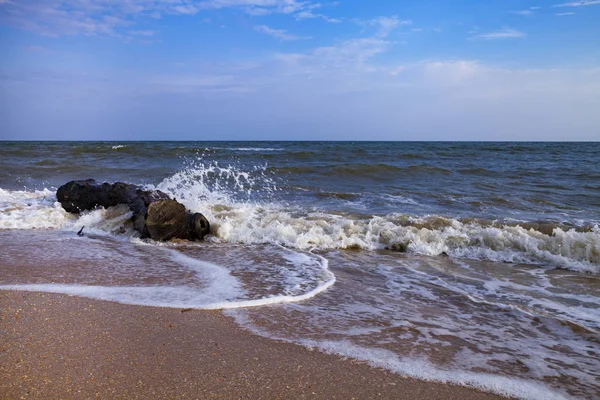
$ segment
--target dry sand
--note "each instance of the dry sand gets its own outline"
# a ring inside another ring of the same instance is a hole
[[[86,399],[90,398],[111,399],[311,399],[497,399],[501,397],[466,388],[407,379],[359,362],[256,336],[242,329],[221,313],[133,306],[47,293],[0,291],[0,399]]]

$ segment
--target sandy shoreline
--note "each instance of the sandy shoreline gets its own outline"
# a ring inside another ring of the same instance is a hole
[[[368,399],[372,398],[401,399],[497,399],[501,397],[466,388],[407,379],[362,363],[259,337],[243,330],[221,312],[207,312],[134,306],[47,293],[0,291],[0,397],[9,399],[30,398],[48,398],[207,399],[290,399],[303,398],[326,399]]]

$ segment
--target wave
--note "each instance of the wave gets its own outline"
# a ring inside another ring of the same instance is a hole
[[[600,229],[597,224],[579,227],[535,222],[502,222],[472,219],[461,219],[435,215],[425,216],[414,216],[397,213],[374,216],[355,215],[320,211],[278,201],[276,195],[279,190],[276,182],[265,166],[257,166],[250,170],[243,170],[231,165],[190,163],[186,168],[154,186],[147,188],[162,190],[181,202],[191,211],[204,213],[211,222],[212,227],[210,239],[215,242],[246,244],[277,244],[300,250],[358,249],[367,250],[392,250],[432,256],[447,256],[511,263],[534,264],[596,274],[600,273]],[[31,229],[40,228],[73,229],[83,224],[97,230],[120,231],[128,210],[98,210],[76,217],[65,212],[56,200],[54,192],[47,189],[33,192],[0,190],[0,229]],[[399,202],[412,203],[411,199],[403,198]]]
[[[51,160],[45,159],[33,163],[33,165],[40,166],[56,166],[61,164],[56,160]]]
[[[0,290],[36,291],[73,295],[127,304],[174,308],[191,308],[207,310],[248,308],[266,305],[300,302],[311,298],[326,290],[335,283],[335,276],[328,268],[328,260],[318,255],[308,254],[281,249],[291,268],[279,267],[277,271],[281,290],[275,293],[250,297],[240,280],[231,274],[228,268],[217,264],[194,258],[168,247],[137,242],[138,245],[152,246],[165,252],[172,261],[191,271],[204,285],[203,289],[183,285],[121,286],[108,286],[73,284],[8,284],[0,285]]]
[[[445,220],[438,228],[433,228],[436,222],[414,217],[414,226],[402,224],[398,221],[407,217],[403,215],[390,215],[360,220],[356,220],[329,214],[309,213],[302,217],[296,217],[293,213],[283,210],[261,211],[247,207],[247,209],[213,213],[215,240],[237,243],[279,243],[289,247],[303,249],[363,249],[367,250],[388,249],[432,256],[447,255],[458,257],[513,263],[542,264],[585,272],[600,273],[600,229],[596,225],[588,232],[566,231],[556,228],[552,236],[518,226],[483,227],[473,223],[464,224],[457,220],[440,217],[429,217],[435,221],[440,219]],[[430,225],[429,229],[418,225]]]
[[[474,167],[470,168],[460,169],[457,171],[461,174],[467,175],[488,176],[498,176],[501,174],[496,171],[489,170],[485,168],[479,167]]]
[[[431,154],[409,153],[405,153],[397,156],[398,158],[403,159],[425,159],[434,156]]]
[[[47,189],[29,192],[27,191],[13,191],[5,190],[0,188],[0,229],[37,229],[52,228],[59,229],[64,227],[76,218],[68,213],[67,213],[57,201],[55,192]]]
[[[113,154],[115,150],[132,154],[137,152],[140,150],[135,146],[128,145],[122,144],[116,144],[108,142],[109,143],[97,143],[83,144],[71,147],[64,149],[66,154],[73,156],[98,155],[99,156],[104,155],[104,154],[109,155]]]
[[[349,340],[336,340],[301,338],[292,338],[272,333],[263,328],[252,323],[245,311],[233,311],[226,312],[242,327],[255,334],[274,340],[298,344],[311,349],[317,349],[324,353],[337,355],[363,361],[375,367],[382,368],[402,376],[425,381],[447,383],[474,388],[487,392],[495,393],[504,396],[525,399],[567,400],[569,396],[541,383],[535,381],[498,375],[482,372],[474,372],[461,369],[443,369],[425,358],[400,356],[392,351],[381,348],[375,348],[358,345]]]
[[[271,152],[282,151],[285,149],[279,148],[275,148],[247,147],[210,147],[206,149],[208,149],[213,150],[211,149],[224,150],[234,151],[249,152],[264,152],[262,151]]]
[[[328,176],[334,176],[358,178],[363,177],[375,178],[378,177],[387,177],[391,174],[422,175],[449,175],[453,172],[447,169],[430,165],[421,165],[399,166],[381,163],[375,164],[355,163],[357,164],[328,165],[272,168],[270,170],[277,173],[290,174],[300,174],[307,173],[311,174],[318,173],[325,174]]]
[[[319,192],[315,194],[317,197],[324,198],[338,199],[340,200],[351,201],[359,199],[362,195],[359,193],[352,193],[330,192]]]

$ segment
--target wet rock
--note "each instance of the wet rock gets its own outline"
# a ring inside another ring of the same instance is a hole
[[[171,199],[165,192],[144,190],[134,185],[122,182],[98,184],[94,179],[67,182],[57,190],[57,199],[68,213],[76,213],[101,207],[107,208],[121,204],[127,204],[133,213],[132,220],[134,229],[139,232],[144,239],[148,237],[160,241],[175,238],[191,240],[201,239],[210,231],[210,225],[201,213],[189,214],[183,205]]]
[[[408,241],[407,243],[399,242],[394,242],[396,243],[392,243],[387,246],[386,247],[387,250],[395,251],[405,253],[403,252],[407,252],[408,248]]]
[[[93,179],[72,181],[59,188],[57,192],[57,198],[65,210],[71,213],[78,213],[82,211],[95,209],[100,206],[105,208],[115,206],[119,204],[128,204],[131,210],[136,214],[145,214],[148,205],[153,201],[169,199],[168,195],[160,191],[149,191],[140,189],[136,186],[131,184],[121,182],[117,182],[113,184],[107,183],[99,184]]]
[[[60,187],[57,191],[57,199],[66,211],[72,213],[78,213],[85,210],[91,210],[99,206],[103,206],[107,207],[118,204],[107,205],[109,202],[108,192],[109,188],[107,185],[98,185],[94,179],[88,179],[90,180],[72,181]]]
[[[196,214],[191,215],[190,222],[191,228],[195,236],[193,239],[200,239],[200,240],[210,232],[210,225],[208,221],[203,214],[199,213],[194,213]]]
[[[191,239],[193,231],[190,229],[188,213],[183,205],[174,200],[161,200],[149,204],[146,220],[146,226],[151,239],[159,241],[166,241],[174,238],[181,239]]]

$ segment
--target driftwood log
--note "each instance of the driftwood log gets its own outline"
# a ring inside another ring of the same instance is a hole
[[[174,238],[190,240],[201,240],[210,230],[210,225],[208,221],[201,213],[189,213],[183,205],[172,199],[165,192],[145,190],[131,184],[121,182],[100,184],[92,179],[67,182],[57,190],[57,199],[68,213],[76,213],[101,207],[110,207],[122,204],[128,205],[133,214],[132,219],[134,229],[140,233],[142,238],[149,238],[159,241],[166,241]]]

